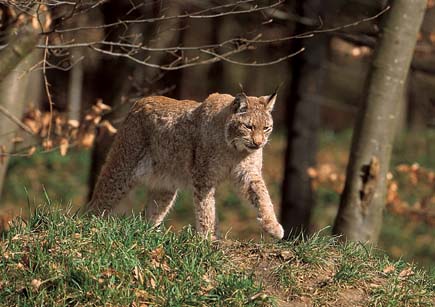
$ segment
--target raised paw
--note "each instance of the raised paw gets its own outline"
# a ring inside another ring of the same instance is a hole
[[[265,231],[273,237],[278,239],[282,239],[284,236],[284,230],[283,228],[277,221],[273,220],[265,220],[259,219],[262,226]]]

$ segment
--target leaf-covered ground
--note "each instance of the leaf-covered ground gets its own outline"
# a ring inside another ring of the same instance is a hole
[[[358,244],[340,244],[333,238],[317,235],[305,240],[281,242],[237,242],[224,240],[215,242],[201,239],[188,227],[178,233],[167,229],[150,229],[140,216],[117,218],[86,218],[70,217],[57,211],[38,209],[28,222],[18,222],[4,235],[0,245],[0,305],[5,306],[233,306],[433,306],[435,302],[435,277],[404,262],[392,262],[366,246]]]

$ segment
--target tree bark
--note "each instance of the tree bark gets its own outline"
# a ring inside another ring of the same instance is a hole
[[[22,114],[27,97],[30,74],[28,71],[39,59],[41,52],[34,49],[39,40],[39,31],[33,27],[27,19],[25,24],[17,25],[14,24],[7,28],[8,36],[8,45],[0,53],[0,105],[7,110],[10,115],[16,118],[20,118]],[[16,123],[9,118],[4,114],[0,114],[0,144],[2,151],[9,152],[12,146],[12,140],[18,127]],[[0,156],[0,197],[7,169],[8,156]]]
[[[282,189],[281,221],[285,231],[285,237],[295,237],[302,233],[306,235],[308,231],[311,212],[315,202],[310,179],[306,169],[315,165],[317,148],[317,137],[320,121],[320,101],[318,94],[321,90],[325,74],[325,62],[327,61],[328,39],[327,35],[317,35],[313,38],[294,41],[294,51],[306,46],[306,51],[293,58],[290,64],[292,79],[286,99],[287,103],[286,120],[288,129],[284,179]],[[324,13],[325,6],[324,1],[312,0],[304,3],[296,2],[296,14],[302,16],[316,19]],[[311,29],[298,23],[294,33],[302,33]],[[307,8],[312,10],[307,14]]]
[[[4,48],[0,54],[0,82],[2,82],[17,65],[34,49],[38,41],[39,34],[33,29],[31,25],[26,25],[21,27],[16,31],[11,31],[10,38],[8,44],[8,46]]]
[[[70,119],[79,121],[81,117],[82,96],[83,88],[84,69],[83,65],[83,61],[78,61],[72,68],[69,75],[68,96],[68,118]],[[72,50],[72,59],[76,60],[83,56],[83,52],[80,50]]]
[[[30,97],[36,100],[35,94],[30,91],[31,86],[30,81],[31,75],[39,72],[28,72],[29,69],[41,60],[42,54],[40,50],[34,50],[19,63],[0,84],[0,105],[6,109],[10,114],[16,118],[21,118],[25,105]],[[12,140],[14,137],[16,132],[19,128],[16,123],[0,113],[0,144],[5,152],[10,152],[12,149]],[[5,156],[0,158],[1,160],[0,167],[0,198],[6,174],[9,157]]]
[[[333,230],[334,235],[343,235],[342,239],[376,243],[379,235],[382,223],[382,214],[385,203],[386,175],[389,166],[392,147],[397,121],[399,107],[399,97],[402,92],[411,62],[419,29],[421,25],[426,6],[426,0],[394,0],[386,18],[378,48],[371,67],[362,106],[355,129],[347,172],[345,187],[341,197],[340,205]]]

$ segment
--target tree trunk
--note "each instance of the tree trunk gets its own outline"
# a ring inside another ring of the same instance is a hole
[[[6,109],[10,114],[17,118],[21,118],[25,105],[30,97],[36,100],[35,93],[29,92],[31,87],[29,83],[32,74],[40,73],[40,71],[27,72],[29,69],[41,60],[42,55],[40,50],[33,50],[33,52],[28,55],[16,66],[0,84],[0,105]],[[5,152],[10,152],[13,148],[12,140],[19,129],[16,123],[11,120],[0,113],[0,145]],[[5,178],[9,156],[5,156],[0,158],[0,200],[3,185]]]
[[[113,111],[103,118],[108,120],[117,127],[128,110],[130,106],[127,102],[127,97],[133,83],[129,79],[134,73],[135,67],[127,59],[115,59],[108,57],[102,57],[98,67],[86,83],[93,84],[91,96],[91,100],[102,99],[104,103],[111,106]],[[101,131],[95,141],[92,151],[91,164],[88,182],[88,200],[92,195],[94,186],[98,177],[101,168],[105,161],[106,156],[114,138],[111,134]],[[104,23],[107,24],[117,21],[119,16],[126,13],[130,8],[130,3],[127,1],[113,1],[105,3],[102,7],[102,13],[104,17]],[[115,40],[121,35],[126,35],[123,28],[115,28],[107,33],[107,40]],[[132,27],[128,33],[129,35],[133,32],[144,33],[143,25],[137,25],[136,27]],[[138,17],[135,15],[130,18]]]
[[[15,31],[11,31],[10,38],[8,44],[8,46],[3,49],[0,55],[0,82],[2,82],[19,63],[34,49],[38,41],[38,34],[30,25],[26,25],[21,27]]]
[[[8,33],[8,45],[0,53],[0,104],[11,116],[20,118],[27,98],[29,75],[28,70],[38,61],[41,54],[35,47],[39,40],[38,29],[33,28],[29,20],[24,20],[22,24],[12,24],[6,30]],[[18,127],[17,124],[12,121],[4,114],[0,113],[0,193],[0,197],[7,168],[8,156],[1,155],[1,151],[10,152],[12,145],[12,140]]]
[[[290,64],[292,79],[287,97],[287,104],[286,119],[288,129],[284,179],[282,189],[281,221],[285,231],[285,236],[297,236],[302,233],[307,234],[312,209],[314,205],[314,198],[310,179],[306,169],[315,165],[317,146],[317,134],[320,122],[320,101],[318,94],[321,90],[325,74],[325,63],[327,59],[328,37],[324,35],[317,35],[312,38],[304,40],[294,40],[294,51],[299,50],[302,46],[306,46],[306,51],[293,58]],[[317,19],[323,12],[325,6],[324,1],[314,0],[296,4],[296,13],[301,16]],[[294,33],[302,33],[310,29],[298,23]],[[308,16],[307,7],[312,10]]]
[[[361,111],[355,128],[344,190],[342,194],[338,213],[335,222],[333,233],[339,235],[343,235],[342,239],[376,243],[380,232],[382,221],[382,214],[385,204],[386,174],[388,170],[398,114],[401,93],[409,70],[416,42],[418,32],[421,25],[426,6],[426,0],[396,0],[392,2],[391,8],[386,18],[381,39],[371,67]]]
[[[72,68],[69,75],[68,96],[68,118],[70,119],[79,121],[81,117],[82,96],[83,86],[84,69],[83,65],[83,61],[78,61]],[[77,60],[84,55],[83,54],[82,50],[72,50],[72,60]]]

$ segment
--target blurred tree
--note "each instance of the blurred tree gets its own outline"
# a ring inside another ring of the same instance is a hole
[[[161,91],[173,87],[164,82],[163,78],[165,73],[157,69],[149,67],[136,65],[127,59],[121,58],[114,58],[109,55],[103,58],[101,64],[93,74],[95,81],[95,86],[92,94],[95,100],[100,98],[114,109],[104,118],[112,122],[116,128],[122,121],[130,107],[133,99]],[[140,23],[126,30],[122,27],[109,31],[107,39],[115,41],[125,36],[143,35],[149,41],[155,41],[156,47],[162,48],[183,43],[177,39],[183,37],[184,31],[177,30],[183,27],[178,24],[183,22],[182,18],[160,23]],[[93,148],[89,182],[89,189],[88,198],[90,199],[101,168],[105,161],[106,156],[114,138],[113,134],[103,128],[98,135]],[[128,1],[106,2],[102,7],[105,24],[110,24],[117,21],[122,16],[131,9],[131,3]],[[130,14],[130,18],[139,18],[140,14],[151,16],[160,16],[162,7],[158,1],[151,4],[135,11],[135,15]],[[166,9],[166,13],[171,16],[179,16],[181,8],[177,2],[173,2]],[[167,60],[167,53],[163,51],[154,55],[154,63],[159,64]],[[172,71],[166,74],[171,75],[170,81],[180,82],[179,71]],[[165,31],[161,28],[172,28],[170,31]]]
[[[426,0],[393,0],[391,4],[391,8],[386,17],[381,37],[368,79],[365,96],[354,133],[347,173],[345,187],[341,197],[340,207],[335,222],[333,233],[339,235],[343,235],[343,239],[377,243],[382,221],[382,214],[385,203],[386,177],[389,165],[393,139],[398,117],[399,103],[405,81],[408,73],[416,43],[418,31],[421,25],[426,6]]]
[[[409,76],[410,86],[410,99],[408,107],[408,126],[411,131],[422,131],[427,128],[428,124],[435,124],[434,117],[435,105],[434,101],[435,95],[433,88],[435,84],[435,31],[435,2],[428,0],[427,8],[417,43],[416,49],[412,64],[412,69]]]
[[[39,36],[40,28],[32,25],[32,18],[29,17],[14,21],[12,17],[6,22],[7,16],[11,14],[5,7],[0,6],[2,22],[1,26],[8,25],[7,29],[2,29],[7,33],[6,40],[6,46],[0,53],[0,153],[7,153],[13,145],[15,134],[19,127],[26,129],[26,127],[19,121],[23,112],[25,103],[31,98],[35,98],[36,94],[29,91],[31,85],[29,81],[33,73],[29,71],[35,64],[41,60],[41,52],[34,49],[40,38]],[[2,189],[3,183],[7,168],[8,156],[0,155],[0,196]],[[26,131],[31,133],[28,127]]]
[[[314,205],[314,198],[310,180],[306,169],[315,165],[317,146],[317,136],[320,120],[319,112],[320,108],[320,101],[317,94],[321,89],[325,72],[324,65],[327,59],[328,39],[327,35],[317,35],[312,38],[294,40],[292,43],[294,52],[305,46],[307,50],[291,59],[289,68],[292,78],[286,99],[287,103],[286,120],[288,129],[287,136],[287,148],[285,158],[284,180],[282,187],[282,194],[281,221],[285,231],[285,236],[295,236],[307,232],[312,209]],[[308,20],[315,20],[325,12],[326,3],[321,0],[296,1],[294,9],[296,14]],[[298,22],[295,28],[295,34],[307,32],[314,27]]]
[[[93,86],[90,90],[90,94],[91,100],[102,99],[105,104],[109,105],[114,109],[105,118],[113,123],[116,127],[128,111],[130,105],[126,100],[132,89],[132,84],[131,79],[137,66],[127,59],[123,58],[114,58],[108,55],[102,57],[98,66],[89,76],[90,81]],[[90,198],[101,168],[105,161],[106,156],[114,138],[114,135],[105,130],[101,130],[98,134],[93,147],[90,172],[89,177],[89,185],[88,198]],[[131,4],[127,1],[112,1],[104,3],[101,7],[103,16],[103,24],[111,24],[119,20],[121,16],[125,16],[131,8]],[[107,31],[106,40],[112,41],[116,41],[125,36],[133,36],[137,33],[145,33],[149,35],[151,31],[147,29],[146,24],[138,24],[131,28],[116,27]],[[158,4],[154,3],[151,7],[147,7],[143,10],[134,10],[132,18],[138,18],[141,12],[145,13]],[[143,66],[139,68],[145,69]]]

